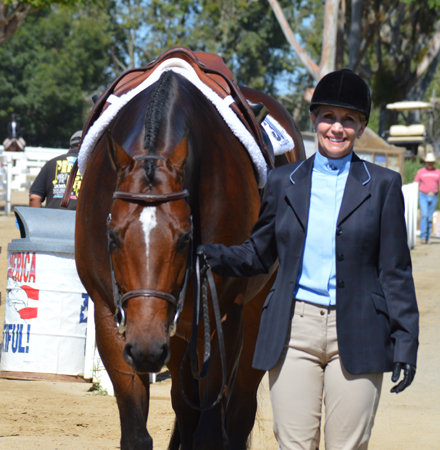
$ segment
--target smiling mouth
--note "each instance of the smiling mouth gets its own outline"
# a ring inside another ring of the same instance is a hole
[[[334,143],[341,143],[345,141],[345,138],[342,138],[340,139],[328,137],[329,140]]]

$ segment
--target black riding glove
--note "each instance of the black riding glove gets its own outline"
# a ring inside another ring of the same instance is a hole
[[[409,386],[412,382],[414,378],[416,371],[416,367],[408,363],[395,362],[393,365],[392,379],[391,377],[392,382],[397,382],[399,379],[401,371],[403,370],[404,376],[402,381],[398,384],[393,387],[390,392],[393,393],[400,393]]]

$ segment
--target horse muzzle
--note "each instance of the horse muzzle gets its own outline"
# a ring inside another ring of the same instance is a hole
[[[150,344],[148,351],[146,351],[143,347],[135,342],[127,342],[123,352],[123,356],[126,362],[135,369],[136,373],[152,373],[159,372],[162,368],[169,360],[170,352],[168,343],[160,342],[158,341]]]

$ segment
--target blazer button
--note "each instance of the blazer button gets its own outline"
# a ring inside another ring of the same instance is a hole
[[[345,284],[343,280],[338,280],[337,285],[338,288],[344,288],[345,286]]]
[[[336,235],[339,236],[342,234],[342,229],[339,227],[337,227],[336,231]]]
[[[343,261],[344,259],[344,254],[340,253],[338,254],[337,255],[337,260],[339,261]]]

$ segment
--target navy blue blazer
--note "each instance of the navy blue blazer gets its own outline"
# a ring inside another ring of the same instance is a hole
[[[418,344],[418,311],[413,280],[410,254],[408,246],[400,174],[362,160],[354,152],[337,222],[336,235],[336,265],[337,291],[336,295],[337,331],[340,356],[345,367],[352,374],[373,373],[391,371],[393,362],[416,364]],[[221,244],[206,245],[208,260],[214,272],[226,277],[251,276],[267,272],[279,258],[279,267],[276,280],[264,304],[252,367],[263,370],[271,370],[278,361],[289,332],[294,302],[293,296],[304,249],[311,193],[311,179],[314,156],[305,161],[292,163],[275,169],[270,172],[258,219],[248,240],[241,245],[227,247]]]

